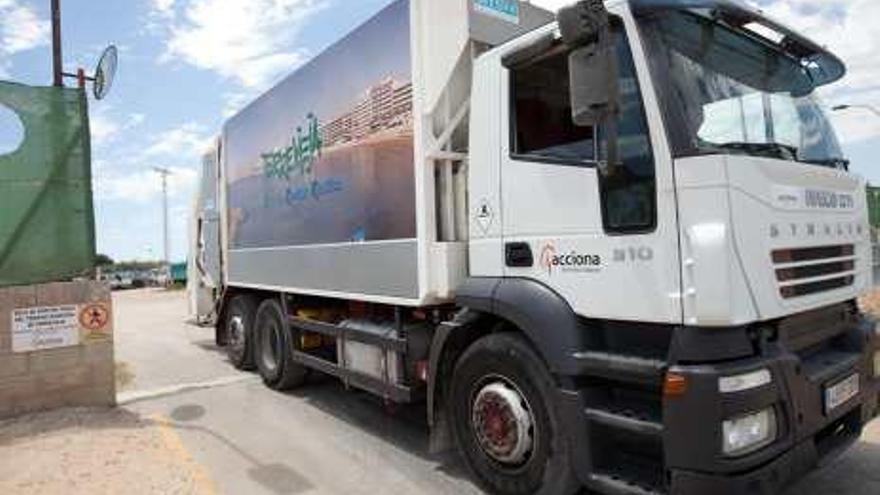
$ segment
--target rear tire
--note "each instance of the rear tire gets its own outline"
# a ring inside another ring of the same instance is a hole
[[[298,340],[294,331],[285,322],[285,316],[279,302],[274,299],[267,299],[260,306],[257,312],[255,327],[256,343],[254,356],[261,376],[265,384],[272,389],[282,391],[292,389],[303,385],[306,379],[307,368],[293,360],[293,352],[297,347]]]
[[[224,330],[227,356],[230,361],[238,370],[254,370],[253,350],[253,328],[257,307],[257,301],[255,297],[248,295],[239,295],[232,298],[227,309],[224,324]]]
[[[480,483],[491,493],[506,495],[569,495],[579,490],[580,486],[571,468],[569,449],[556,404],[556,385],[545,364],[524,339],[513,333],[491,334],[478,340],[467,349],[456,365],[453,375],[449,403],[454,437],[465,462]]]

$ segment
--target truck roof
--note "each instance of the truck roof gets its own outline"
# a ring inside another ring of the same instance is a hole
[[[752,23],[757,23],[779,35],[779,40],[767,40],[800,60],[805,70],[809,72],[816,86],[826,85],[841,79],[846,73],[846,66],[842,60],[822,46],[779,21],[768,17],[763,11],[740,0],[628,0],[634,11],[670,8],[679,9],[703,9],[713,11],[723,21],[738,27],[744,27]]]

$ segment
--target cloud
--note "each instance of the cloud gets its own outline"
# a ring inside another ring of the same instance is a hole
[[[145,118],[144,114],[136,113],[130,114],[125,120],[121,122],[110,115],[109,107],[104,107],[90,115],[90,122],[92,141],[95,146],[102,146],[111,143],[122,133],[133,129],[139,126],[144,122]]]
[[[255,90],[249,91],[239,91],[226,93],[223,97],[224,103],[222,114],[224,118],[229,118],[236,114],[259,95],[259,91]]]
[[[547,10],[556,11],[560,8],[567,5],[571,5],[573,2],[573,0],[533,0],[532,3]]]
[[[50,37],[50,24],[48,20],[41,18],[29,5],[24,5],[18,0],[0,0],[0,55],[9,56],[41,46],[48,45]]]
[[[196,159],[209,148],[212,143],[213,138],[211,134],[205,131],[205,127],[194,122],[190,122],[155,135],[142,153],[142,158],[169,157],[191,159]]]
[[[153,0],[153,8],[156,13],[164,17],[173,17],[175,13],[174,9],[175,5],[175,0]]]
[[[137,203],[144,203],[158,200],[162,192],[161,179],[158,173],[151,169],[138,170],[132,173],[111,173],[105,168],[103,173],[96,177],[94,185],[96,196],[102,201],[125,201]],[[170,198],[185,198],[191,196],[198,179],[198,173],[194,168],[182,167],[170,167],[171,174],[168,178],[168,192]]]
[[[307,18],[325,5],[325,0],[153,0],[154,13],[167,19],[167,48],[159,62],[181,61],[200,69],[212,71],[244,88],[265,88],[281,74],[289,71],[303,62],[307,56],[304,51],[292,47],[301,26]]]
[[[168,191],[171,239],[174,256],[179,257],[186,251],[185,235],[191,201],[198,185],[200,157],[212,140],[203,126],[190,122],[151,134],[145,134],[139,129],[135,136],[123,143],[118,137],[133,133],[110,132],[110,140],[117,139],[119,146],[104,147],[105,155],[93,162],[93,184],[96,205],[101,223],[101,248],[119,257],[123,249],[128,257],[140,252],[142,245],[153,246],[153,253],[161,253],[161,238],[157,227],[155,235],[144,233],[144,222],[150,222],[146,217],[161,219],[160,201],[162,193],[162,178],[152,167],[159,166],[167,168],[171,173],[168,177]],[[136,114],[125,121],[141,124]],[[125,127],[124,123],[115,128]],[[121,238],[117,233],[125,233]]]
[[[153,167],[159,166],[168,168],[172,173],[169,177],[169,196],[172,202],[182,201],[187,205],[198,177],[198,167],[202,155],[214,141],[201,125],[190,122],[140,139],[139,147],[132,145],[114,149],[93,162],[94,189],[98,201],[126,201],[141,203],[157,199],[161,191],[161,182]],[[118,124],[108,117],[103,125],[99,117],[98,133],[103,133],[106,145],[125,131],[141,124],[144,118],[138,114],[133,114],[122,124]],[[168,163],[185,165],[167,166]]]

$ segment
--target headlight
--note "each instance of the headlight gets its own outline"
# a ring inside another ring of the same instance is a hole
[[[771,382],[771,372],[767,369],[761,369],[759,370],[739,375],[719,378],[719,390],[723,393],[733,393],[748,390],[766,385]]]
[[[723,453],[728,456],[741,456],[758,450],[772,443],[776,438],[777,432],[776,415],[774,409],[770,408],[760,412],[743,416],[729,420],[723,422]]]

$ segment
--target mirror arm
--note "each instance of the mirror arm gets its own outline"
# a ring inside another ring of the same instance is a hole
[[[601,170],[606,177],[613,176],[621,166],[618,142],[618,120],[620,108],[619,101],[619,72],[612,30],[608,22],[599,33],[599,41],[600,48],[609,58],[609,69],[606,81],[609,98],[605,125],[606,129],[605,137],[606,145],[606,164]]]
[[[599,161],[600,173],[605,177],[615,174],[620,167],[620,157],[618,142],[618,124],[620,94],[616,46],[611,19],[603,0],[581,0],[574,4],[560,9],[557,15],[558,26],[563,43],[571,50],[569,61],[571,84],[572,119],[575,125],[605,128],[605,162]]]
[[[619,156],[618,135],[618,128],[616,114],[611,114],[607,120],[605,127],[606,158],[604,162],[600,161],[600,172],[606,177],[614,176],[621,165]]]
[[[67,78],[75,79],[79,79],[81,75],[73,73],[63,72],[62,75]],[[95,78],[90,76],[83,76],[84,80],[92,82],[95,81]]]

